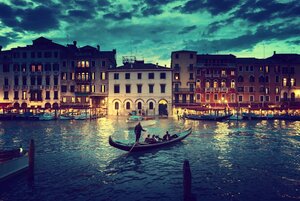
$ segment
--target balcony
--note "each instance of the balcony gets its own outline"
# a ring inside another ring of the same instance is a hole
[[[54,87],[53,85],[53,90],[57,91],[59,88],[56,84]]]
[[[44,90],[50,90],[51,88],[51,86],[50,85],[46,85],[44,88],[46,89]]]
[[[212,74],[205,74],[205,76],[206,78],[211,77],[212,77]]]
[[[173,88],[173,91],[176,93],[194,93],[194,88]]]
[[[41,85],[31,85],[30,88],[30,90],[42,90],[43,88],[43,86]]]
[[[9,90],[10,88],[10,86],[8,85],[6,85],[4,86],[3,87],[4,90]]]
[[[19,90],[20,88],[20,86],[18,85],[14,85],[14,90]]]
[[[220,77],[220,74],[213,74],[212,77],[216,78]]]

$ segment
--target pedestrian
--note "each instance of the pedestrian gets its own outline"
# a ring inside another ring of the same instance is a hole
[[[135,127],[134,131],[136,136],[136,143],[138,143],[141,135],[141,131],[146,131],[146,130],[142,128],[140,121]]]

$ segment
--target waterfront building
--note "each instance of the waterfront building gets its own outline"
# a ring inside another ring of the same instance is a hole
[[[195,110],[230,108],[242,108],[248,110],[271,110],[300,109],[300,84],[298,80],[300,79],[300,55],[296,54],[275,54],[270,57],[265,59],[247,58],[237,58],[233,55],[220,55],[198,54],[194,51],[187,51],[186,50],[172,52],[171,57],[171,66],[174,70],[173,81],[173,93],[174,107],[178,109],[188,109]]]
[[[158,64],[144,63],[144,61],[135,60],[135,57],[123,57],[123,65],[115,68],[109,68],[108,71],[109,84],[108,101],[108,114],[113,115],[127,115],[134,111],[138,114],[143,115],[172,115],[172,69],[167,67],[159,66]]]
[[[233,55],[213,55],[203,54],[201,55],[197,55],[196,76],[196,86],[195,90],[196,98],[196,102],[198,106],[205,107],[223,108],[233,106],[236,104],[236,70],[235,61],[236,57]]]
[[[100,51],[100,47],[95,48],[90,46],[78,47],[76,40],[70,45],[65,46],[55,43],[48,39],[41,37],[34,40],[32,44],[24,47],[19,47],[4,51],[0,51],[0,82],[3,87],[0,91],[0,101],[3,108],[27,109],[36,108],[46,109],[51,108],[57,109],[62,108],[76,108],[105,107],[107,98],[107,87],[108,83],[106,71],[108,67],[116,66],[116,50],[108,51]]]
[[[173,70],[173,79],[172,77],[173,85],[173,102],[174,108],[188,107],[192,107],[196,105],[195,100],[195,78],[196,80],[195,73],[196,72],[195,68],[197,61],[197,52],[195,51],[188,51],[184,50],[182,51],[178,51],[172,52],[171,57],[171,67]]]

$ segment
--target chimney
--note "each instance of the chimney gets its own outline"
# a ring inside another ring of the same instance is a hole
[[[0,53],[2,49],[2,48],[1,44],[0,47]]]
[[[101,46],[97,45],[97,50],[100,51],[100,47]]]
[[[156,63],[156,68],[158,68],[158,63]]]
[[[276,51],[274,51],[273,54],[276,55]]]
[[[73,41],[73,45],[76,46],[77,46],[77,41]]]

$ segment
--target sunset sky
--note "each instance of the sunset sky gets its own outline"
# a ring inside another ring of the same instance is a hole
[[[118,65],[121,65],[121,57],[133,55],[148,62],[170,65],[170,55],[172,51],[181,50],[195,50],[200,54],[204,53],[217,54],[234,54],[239,57],[255,57],[260,58],[272,56],[274,50],[278,53],[300,53],[300,1],[276,0],[265,0],[261,1],[249,0],[147,0],[133,0],[37,0],[33,1],[27,0],[2,0],[0,4],[0,44],[4,49],[31,44],[33,39],[43,36],[63,45],[76,40],[79,46],[89,45],[93,46],[100,45],[101,50],[108,50],[117,49]]]

